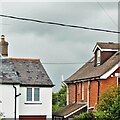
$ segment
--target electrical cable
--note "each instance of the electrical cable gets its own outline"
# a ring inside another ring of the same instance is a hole
[[[14,19],[28,21],[40,23],[45,24],[56,25],[57,26],[68,27],[73,28],[84,29],[88,30],[97,31],[111,33],[119,34],[120,32],[112,30],[97,28],[95,28],[83,26],[74,25],[70,24],[66,24],[57,22],[45,21],[35,19],[27,18],[19,17],[8,15],[6,15],[0,14],[1,17],[4,17]]]
[[[102,8],[104,12],[110,19],[115,26],[117,26],[118,29],[118,26],[114,20],[113,19],[108,13],[98,0],[96,0],[98,5],[101,7],[99,8]]]

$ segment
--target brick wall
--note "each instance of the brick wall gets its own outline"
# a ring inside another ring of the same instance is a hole
[[[77,102],[82,101],[82,82],[78,82],[80,83],[68,84],[69,96],[69,104],[71,104]],[[120,66],[112,75],[105,80],[100,80],[100,88],[99,93],[100,91],[99,95],[101,95],[108,87],[112,86],[116,86],[117,84],[117,76],[115,76],[115,73],[120,73]],[[94,107],[95,105],[98,101],[98,81],[94,80],[95,81],[91,81],[90,84],[90,98],[89,103],[90,101],[90,107]],[[85,81],[84,84],[84,101],[87,102],[87,97],[88,85],[88,81]]]
[[[98,95],[98,82],[96,81],[91,81],[90,86],[90,107],[92,107],[97,103]]]
[[[84,101],[87,102],[87,94],[88,86],[88,82],[86,82],[88,81],[84,82]]]
[[[115,72],[116,73],[120,72],[120,66],[116,71],[105,80],[101,80],[100,83],[100,94],[101,94],[109,87],[118,85],[117,84],[117,76],[115,76]]]
[[[77,102],[81,101],[82,99],[82,84],[81,83],[77,83]]]
[[[69,97],[69,104],[71,104],[75,102],[75,89],[76,85],[74,84],[68,84]]]

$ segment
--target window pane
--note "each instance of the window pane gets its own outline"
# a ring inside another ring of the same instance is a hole
[[[82,100],[84,100],[84,82],[82,82]]]
[[[39,101],[39,88],[34,88],[34,101]]]
[[[97,49],[97,65],[100,65],[100,54],[101,54],[99,49],[98,51]]]
[[[32,88],[27,88],[27,101],[32,101]]]

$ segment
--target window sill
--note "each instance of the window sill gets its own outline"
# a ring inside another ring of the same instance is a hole
[[[43,104],[40,102],[26,102],[23,104],[34,104],[32,105],[37,104]]]

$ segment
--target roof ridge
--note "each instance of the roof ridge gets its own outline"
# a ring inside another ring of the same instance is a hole
[[[111,42],[113,41],[107,42],[101,42],[103,41],[95,43],[97,44],[101,43],[106,44],[120,44],[120,43],[116,42]]]
[[[37,61],[41,59],[37,58],[7,58],[10,60],[26,60]]]

